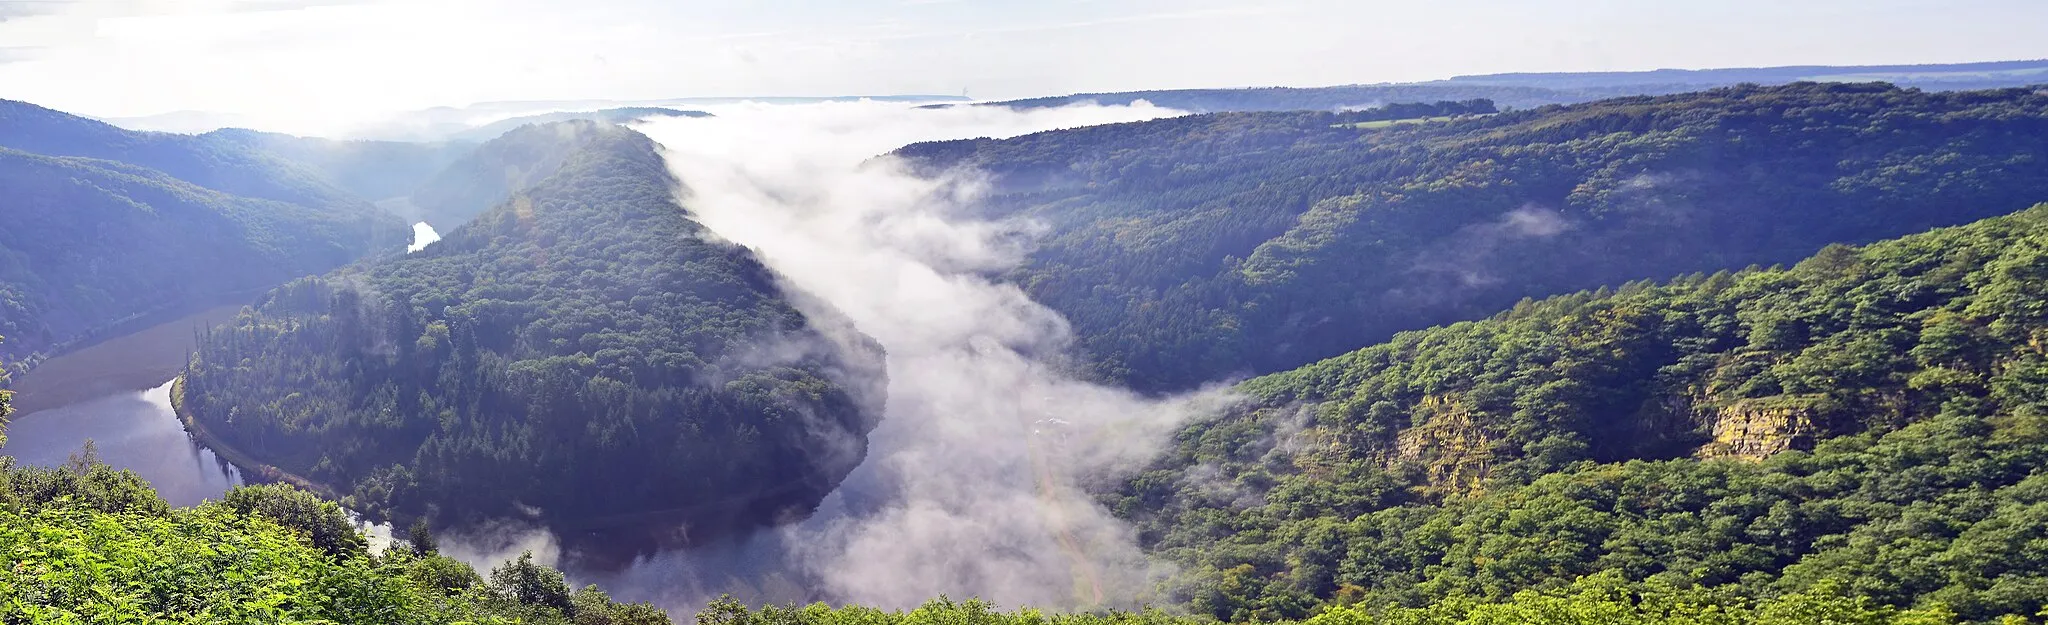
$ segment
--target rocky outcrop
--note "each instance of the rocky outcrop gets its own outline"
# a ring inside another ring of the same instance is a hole
[[[1393,459],[1396,463],[1421,472],[1429,490],[1439,494],[1474,492],[1491,475],[1494,463],[1492,448],[1500,436],[1475,423],[1471,407],[1461,399],[1433,395],[1424,397],[1416,408],[1418,425],[1397,434]]]
[[[1768,398],[1738,400],[1718,407],[1702,406],[1713,439],[1696,450],[1695,456],[1702,459],[1733,458],[1756,461],[1787,450],[1810,448],[1819,433],[1813,398],[1794,396],[1780,396]]]

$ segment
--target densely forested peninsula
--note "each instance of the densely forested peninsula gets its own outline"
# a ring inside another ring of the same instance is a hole
[[[1179,433],[1174,451],[1106,499],[1118,513],[1138,522],[1145,546],[1184,565],[1172,597],[1199,611],[1232,621],[1301,617],[1332,604],[1370,613],[1515,600],[1531,591],[1646,598],[1676,592],[1710,603],[1845,593],[1879,607],[1911,608],[1976,622],[2037,615],[2048,601],[2048,298],[2048,204],[2021,213],[1858,248],[1832,246],[1795,266],[1689,276],[1521,303],[1489,319],[1400,334],[1394,341],[1244,384],[1250,405]]]
[[[2048,196],[2048,95],[2033,89],[1928,94],[1884,85],[1808,84],[1739,87],[1683,95],[1625,98],[1441,122],[1351,124],[1339,113],[1230,113],[1056,131],[1016,138],[916,144],[896,153],[926,171],[967,165],[994,175],[989,217],[1033,219],[1049,229],[1026,264],[1006,277],[1073,322],[1087,368],[1100,377],[1159,392],[1237,375],[1279,371],[1389,337],[1393,332],[1488,315],[1523,298],[1755,263],[1791,262],[1834,242],[1867,242],[2019,210]]]
[[[773,277],[747,250],[716,240],[676,205],[673,181],[649,138],[619,127],[575,122],[531,128],[571,144],[559,168],[425,250],[287,284],[262,297],[242,318],[205,336],[182,384],[181,409],[221,443],[350,496],[350,506],[379,516],[430,517],[444,525],[529,515],[562,530],[604,530],[669,520],[687,525],[689,540],[705,539],[806,513],[860,461],[881,400],[880,350],[835,319],[805,318],[782,294]]]

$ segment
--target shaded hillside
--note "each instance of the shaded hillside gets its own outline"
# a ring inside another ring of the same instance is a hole
[[[204,188],[241,196],[292,203],[337,212],[369,215],[375,211],[368,202],[322,182],[317,174],[275,156],[229,141],[214,141],[203,136],[129,131],[101,122],[15,101],[0,100],[0,147],[53,156],[74,156],[116,161],[153,169]]]
[[[1557,89],[1616,88],[1634,85],[1687,85],[1697,88],[1729,86],[1742,83],[1781,84],[1804,81],[1829,82],[1889,82],[1902,86],[1933,90],[1993,89],[2048,84],[2048,59],[1950,64],[1844,66],[1790,66],[1755,68],[1722,68],[1697,70],[1669,69],[1629,72],[1565,72],[1517,73],[1459,76],[1440,82],[1450,84],[1539,87]]]
[[[40,156],[0,147],[0,240],[0,334],[11,339],[0,347],[0,366],[17,367],[46,354],[157,318],[217,303],[225,296],[250,293],[297,277],[325,271],[402,242],[403,225],[392,219],[229,195],[194,185],[153,170],[102,160]]]
[[[1161,107],[1198,113],[1281,111],[1334,111],[1369,108],[1400,103],[1478,100],[1490,100],[1506,108],[1517,109],[1588,101],[1620,95],[1661,94],[1692,90],[1684,85],[1662,85],[1609,89],[1605,88],[1559,89],[1511,85],[1412,83],[1299,88],[1279,87],[1232,89],[1197,89],[1075,94],[977,104],[1022,109],[1046,108],[1087,104],[1107,106],[1127,106],[1142,100]],[[924,108],[966,106],[961,104],[936,104]]]
[[[1798,84],[1612,100],[1454,121],[1375,126],[1346,124],[1330,113],[1240,113],[1207,115],[1043,133],[1018,138],[910,145],[897,153],[922,169],[974,167],[994,174],[990,217],[1034,219],[1050,227],[1027,262],[1007,277],[1073,322],[1087,368],[1150,391],[1178,389],[1237,374],[1279,371],[1386,338],[1397,331],[1483,316],[1517,300],[1639,279],[1797,259],[1833,242],[1865,242],[2017,210],[2048,196],[2048,95],[2028,90],[1926,93],[1875,85]]]
[[[2048,600],[2048,380],[2048,204],[2018,214],[1859,248],[1832,246],[1792,268],[1719,273],[1522,303],[1487,320],[1400,334],[1393,341],[1242,385],[1253,400],[1219,419],[1185,428],[1167,457],[1108,498],[1117,513],[1137,521],[1146,546],[1188,567],[1174,586],[1177,599],[1222,618],[1302,616],[1323,602],[1422,606],[1459,597],[1498,602],[1524,590],[1558,589],[1595,572],[1682,588],[1698,584],[1753,598],[1836,589],[1898,607],[1944,608],[1972,621],[2037,614]]]
[[[431,224],[441,232],[450,231],[523,190],[556,173],[571,156],[613,125],[585,120],[573,121],[523,126],[481,145],[430,178],[411,193],[410,202],[418,210],[418,218]]]
[[[351,506],[378,516],[433,516],[443,525],[530,515],[562,530],[608,530],[665,520],[689,526],[687,540],[705,540],[807,512],[862,459],[881,398],[880,349],[856,334],[854,354],[840,351],[826,333],[853,333],[838,319],[806,319],[780,293],[770,272],[742,248],[714,241],[675,203],[673,181],[650,140],[625,128],[584,122],[536,127],[541,133],[573,132],[586,139],[559,170],[423,251],[289,284],[263,297],[250,314],[204,338],[184,381],[181,410],[223,443],[283,470],[352,494]]]
[[[1575,72],[1519,73],[1461,76],[1437,81],[1336,86],[1191,89],[1076,94],[993,102],[980,105],[1028,109],[1084,104],[1127,105],[1142,100],[1158,106],[1199,113],[1277,111],[1335,111],[1407,102],[1488,99],[1512,110],[1630,96],[1664,95],[1747,84],[1780,85],[1801,82],[1884,82],[1928,90],[1978,90],[2048,85],[2048,60],[1951,64],[1868,66],[1800,66],[1690,70],[1669,69],[1633,72]],[[926,108],[956,106],[940,103]]]

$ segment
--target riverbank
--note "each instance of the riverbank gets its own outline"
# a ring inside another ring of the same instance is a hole
[[[199,336],[207,329],[233,320],[243,306],[238,303],[204,309],[124,335],[109,337],[87,346],[82,346],[46,360],[13,379],[10,389],[16,392],[15,409],[22,415],[53,409],[123,392],[146,390],[160,386],[178,375],[186,364]]]
[[[183,408],[183,379],[181,375],[171,383],[169,398],[172,410],[188,435],[219,457],[238,468],[246,481],[260,483],[285,483],[316,494],[331,501],[342,502],[344,497],[338,491],[305,477],[291,473],[257,460],[252,456],[213,435]]]

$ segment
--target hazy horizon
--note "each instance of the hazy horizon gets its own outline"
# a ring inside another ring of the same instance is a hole
[[[1108,91],[1415,82],[1469,74],[1968,62],[2048,58],[2048,45],[2029,24],[2048,23],[2048,4],[2010,0],[1769,3],[1758,0],[1710,4],[1469,0],[1435,4],[1294,0],[1249,4],[1208,0],[1060,0],[1032,3],[967,0],[776,0],[772,2],[600,0],[569,5],[527,0],[0,0],[0,96],[100,117],[133,117],[192,111],[272,119],[325,120],[484,102],[918,94],[967,96],[987,100]]]

